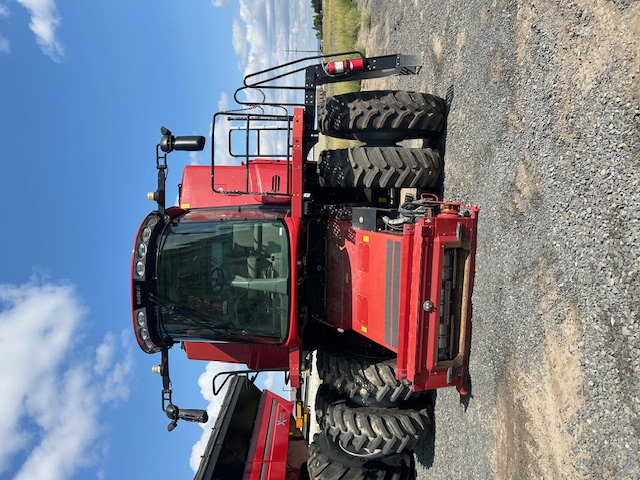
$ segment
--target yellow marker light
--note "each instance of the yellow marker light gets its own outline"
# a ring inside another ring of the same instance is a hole
[[[361,326],[361,330],[363,333],[367,333],[368,331],[367,327],[365,326]]]
[[[181,208],[184,209],[190,209],[190,204],[181,204]]]
[[[363,235],[363,242],[369,242],[369,236],[365,235],[364,237]]]
[[[302,407],[301,403],[297,402],[296,405],[296,428],[301,429],[303,426],[303,422]]]

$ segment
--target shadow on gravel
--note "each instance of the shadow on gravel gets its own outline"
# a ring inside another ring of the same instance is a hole
[[[434,462],[435,450],[435,441],[437,433],[435,410],[438,394],[436,389],[429,392],[430,397],[429,402],[432,408],[431,413],[432,427],[428,433],[425,436],[419,448],[417,448],[414,452],[416,462],[427,469],[431,468]],[[472,392],[472,384],[470,375],[467,380],[467,395],[460,395],[460,406],[461,404],[464,408],[465,413],[470,401],[473,397]]]
[[[430,393],[431,413],[432,427],[428,433],[425,436],[419,448],[415,450],[415,456],[417,463],[428,469],[433,465],[435,450],[436,427],[435,408],[437,396],[437,391],[433,389]]]
[[[465,413],[466,412],[469,404],[469,401],[473,398],[472,391],[472,384],[471,375],[469,374],[467,378],[467,394],[465,395],[460,395],[460,406],[461,404],[464,408]]]
[[[435,450],[435,441],[437,433],[437,429],[435,411],[437,396],[437,390],[432,390],[430,393],[430,401],[432,409],[431,413],[432,427],[429,432],[425,436],[419,448],[414,451],[415,459],[417,463],[427,469],[431,468],[434,462]],[[467,395],[460,395],[460,403],[464,408],[465,413],[470,401],[473,397],[472,392],[472,384],[470,375],[467,380]]]
[[[442,180],[438,188],[434,193],[438,196],[439,200],[444,198],[445,168],[445,163],[446,141],[448,116],[454,96],[454,86],[450,84],[445,99],[446,103],[444,124],[442,134],[434,138],[427,138],[423,140],[422,148],[430,148],[439,150],[442,160]]]

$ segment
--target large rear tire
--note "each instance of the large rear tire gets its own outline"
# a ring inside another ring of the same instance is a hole
[[[325,433],[321,433],[315,435],[309,449],[310,456],[307,462],[307,468],[311,479],[316,480],[409,480],[413,478],[413,458],[409,453],[380,460],[373,460],[363,459],[351,456],[342,451],[335,443],[328,439]]]
[[[396,359],[375,359],[353,355],[343,355],[338,353],[322,350],[318,350],[317,355],[317,369],[322,382],[341,393],[346,395],[355,402],[361,403],[366,405],[374,402],[381,406],[392,406],[418,395],[411,390],[411,382],[407,380],[396,380]]]
[[[319,128],[323,135],[353,140],[359,140],[368,144],[389,145],[407,139],[429,137],[439,134],[443,129],[445,121],[446,104],[444,100],[436,96],[424,93],[404,91],[364,91],[332,96],[321,103],[319,117]]]
[[[394,147],[351,147],[353,148],[321,151],[318,162],[318,172],[321,186],[332,187],[383,188],[434,188],[439,185],[442,175],[442,163],[439,151],[431,149]]]
[[[374,459],[411,451],[429,430],[432,424],[428,406],[411,405],[407,404],[400,407],[376,407],[352,405],[348,400],[340,397],[333,391],[321,387],[317,392],[316,401],[317,417],[320,425],[329,438],[339,445],[346,454],[365,459]]]

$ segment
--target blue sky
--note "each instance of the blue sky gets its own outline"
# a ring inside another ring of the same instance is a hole
[[[153,207],[145,193],[156,189],[155,146],[160,137],[159,128],[163,124],[179,135],[208,134],[213,113],[228,104],[244,73],[294,59],[287,49],[313,49],[316,45],[309,0],[207,0],[186,2],[177,0],[114,0],[110,2],[66,2],[51,0],[0,0],[0,187],[7,215],[2,230],[2,266],[0,270],[0,411],[4,412],[0,428],[0,479],[59,479],[192,478],[204,437],[201,426],[183,423],[170,434],[165,430],[168,421],[161,410],[161,381],[149,371],[160,358],[143,354],[135,344],[131,330],[129,273],[132,244],[139,223]],[[217,409],[208,384],[217,366],[185,360],[181,351],[171,352],[174,401],[180,407]],[[205,152],[190,155],[179,152],[169,157],[169,185],[176,186],[186,163],[207,163],[209,143]]]

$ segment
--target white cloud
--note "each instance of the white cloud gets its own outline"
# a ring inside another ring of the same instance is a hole
[[[33,411],[33,418],[46,433],[37,446],[30,451],[27,459],[13,480],[56,479],[70,478],[79,467],[87,466],[88,445],[96,439],[99,433],[98,418],[99,405],[92,393],[95,389],[91,384],[91,379],[85,369],[78,366],[70,369],[63,375],[61,385],[55,387],[56,396],[49,398],[50,404]],[[46,424],[37,415],[50,411],[49,420]]]
[[[227,116],[220,116],[216,122],[215,130],[213,132],[214,149],[215,149],[214,155],[215,165],[233,165],[238,163],[234,158],[229,155],[228,148],[228,132],[230,124]],[[221,92],[217,106],[219,112],[225,111],[229,110],[229,95],[225,92]]]
[[[238,69],[242,71],[246,67],[249,48],[246,36],[246,30],[237,18],[234,18],[232,25],[232,43],[238,62]]]
[[[10,43],[8,39],[0,34],[0,54],[10,54]],[[9,18],[10,12],[7,6],[0,4],[0,19]]]
[[[230,2],[230,0],[212,0],[212,5],[218,7],[227,6]]]
[[[129,330],[123,330],[120,336],[120,344],[119,349],[115,344],[115,336],[111,333],[106,333],[104,342],[97,348],[99,349],[105,345],[111,355],[106,360],[102,358],[101,371],[100,373],[103,377],[103,386],[100,390],[101,401],[110,403],[127,400],[129,393],[129,380],[131,371],[133,367],[133,357],[130,339],[131,337]],[[114,363],[113,359],[116,352],[119,356],[119,361]]]
[[[272,391],[278,395],[283,396],[282,390],[284,389],[286,385],[284,379],[284,375],[280,372],[267,372],[265,378],[263,382],[263,388]]]
[[[104,374],[111,364],[112,362],[115,349],[115,336],[111,333],[107,333],[104,338],[103,343],[98,346],[96,350],[96,361],[94,367],[95,372],[100,375]]]
[[[311,7],[308,0],[285,1],[281,0],[240,0],[239,16],[234,19],[232,27],[232,45],[238,61],[238,69],[245,75],[289,62],[295,59],[312,56],[317,44],[313,28]],[[299,91],[262,89],[246,89],[238,94],[239,99],[249,104],[272,103],[279,104],[302,103],[303,93]],[[215,165],[238,165],[241,160],[228,155],[228,132],[230,126],[225,117],[219,117],[213,133]],[[287,151],[288,145],[286,134],[273,130],[261,132],[260,152],[266,157],[275,154],[282,154]],[[284,77],[268,85],[304,85],[304,73],[299,73],[295,76]],[[230,96],[223,92],[218,103],[218,111],[242,108],[241,105],[230,105]],[[281,115],[285,112],[281,108],[266,107],[252,112]],[[239,154],[244,153],[244,146],[236,141],[241,135],[234,135],[234,153]],[[255,136],[251,135],[251,153],[255,153]],[[281,70],[267,74],[273,76],[284,72]],[[298,68],[304,66],[300,64],[292,68]],[[238,122],[233,126],[241,126]]]
[[[0,442],[0,475],[10,469],[15,470],[14,478],[36,480],[69,478],[79,469],[86,466],[93,460],[90,455],[93,443],[101,433],[99,415],[104,402],[126,398],[128,393],[122,386],[129,371],[131,362],[128,347],[116,348],[114,335],[109,334],[91,357],[86,357],[87,345],[79,346],[79,337],[86,322],[87,312],[73,286],[66,284],[42,284],[35,280],[23,285],[0,285],[0,411],[9,412],[0,423],[0,438],[12,440]],[[105,398],[103,392],[108,389],[114,389]],[[118,363],[113,364],[114,358],[119,358]],[[91,365],[95,357],[95,368]]]
[[[232,31],[232,44],[238,60],[238,67],[244,75],[260,71],[298,59],[315,55],[317,44],[313,28],[312,12],[308,0],[285,1],[281,0],[240,0],[239,16],[234,21]],[[279,104],[302,103],[303,95],[301,91],[265,89],[261,92],[254,89],[246,89],[238,95],[240,100],[250,103],[258,103],[262,102]],[[272,133],[262,135],[261,152],[283,154],[287,148],[287,141],[285,133]],[[267,85],[293,85],[300,86],[304,84],[304,73],[297,74],[281,78]],[[269,73],[264,76],[251,78],[251,82],[284,73],[284,69]],[[264,113],[282,114],[283,110],[267,107]],[[299,68],[305,66],[301,63],[288,68]],[[218,137],[218,127],[216,127],[216,137]]]
[[[10,45],[8,39],[0,35],[0,54],[6,54],[10,53]]]
[[[292,60],[314,55],[312,51],[317,48],[317,41],[314,34],[311,9],[308,0],[285,1],[281,0],[240,0],[240,8],[239,17],[244,28],[238,27],[241,32],[233,32],[232,41],[236,54],[246,59],[244,74],[252,73],[282,64]],[[301,74],[295,80],[292,76],[281,80],[291,84],[302,85],[304,80]],[[284,101],[285,98],[291,98],[291,92],[279,92],[278,100]]]
[[[190,165],[200,165],[199,156],[200,158],[200,152],[194,151],[193,151],[189,153],[189,159]]]
[[[37,42],[44,54],[56,62],[61,62],[64,58],[64,49],[62,45],[56,37],[56,29],[59,25],[61,21],[57,13],[57,9],[54,0],[17,0],[20,4],[28,10],[31,16],[30,28],[35,35]]]
[[[223,402],[227,388],[226,387],[216,396],[213,395],[212,381],[214,376],[220,372],[225,371],[244,369],[245,365],[227,363],[223,362],[208,362],[205,371],[199,376],[198,383],[203,398],[209,402],[207,409],[209,420],[206,424],[201,424],[203,431],[200,439],[193,445],[190,460],[190,466],[195,473],[198,469],[200,462],[213,428]]]

